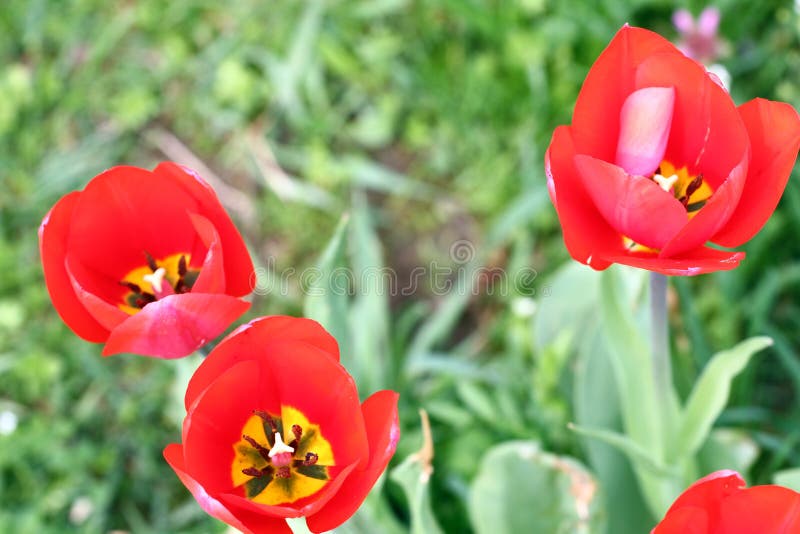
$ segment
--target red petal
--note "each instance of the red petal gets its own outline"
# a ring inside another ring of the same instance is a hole
[[[800,494],[787,488],[776,486],[766,485],[745,489],[726,498],[722,503],[719,531],[728,534],[788,534],[800,532]]]
[[[738,473],[729,470],[725,470],[712,473],[694,483],[677,498],[666,514],[665,521],[670,518],[671,513],[685,507],[693,507],[705,510],[708,515],[710,525],[716,525],[719,518],[719,512],[722,501],[729,496],[741,490],[745,483]]]
[[[609,263],[598,259],[598,250],[611,251],[617,249],[621,253],[622,242],[620,234],[610,226],[602,216],[586,192],[574,164],[575,149],[569,127],[561,126],[555,130],[545,158],[545,167],[550,193],[556,207],[563,232],[565,244],[570,254],[575,260],[599,270],[607,268]]]
[[[598,210],[602,213],[606,221],[620,233],[630,238],[637,243],[654,248],[661,248],[687,224],[686,211],[677,199],[650,179],[640,176],[630,176],[620,167],[588,156],[576,155],[575,164],[584,185]]]
[[[740,164],[735,167],[725,181],[713,194],[705,205],[661,251],[660,257],[676,257],[705,244],[731,217],[741,197],[746,178],[748,159],[746,153]]]
[[[686,165],[692,173],[701,173],[715,191],[745,156],[749,144],[746,131],[733,102],[727,92],[716,84],[707,74],[703,66],[680,54],[656,54],[644,61],[636,72],[636,88],[674,86],[676,93],[670,137],[664,158],[678,167]]]
[[[66,243],[71,219],[77,201],[81,193],[73,192],[61,198],[44,218],[39,229],[40,252],[46,285],[55,309],[64,322],[76,334],[89,342],[103,342],[108,336],[108,331],[86,310],[77,297],[72,286],[65,264],[67,251]]]
[[[663,521],[652,530],[650,534],[711,534],[717,532],[709,529],[709,520],[707,512],[700,508],[689,506],[672,511],[665,517]]]
[[[130,317],[111,332],[103,351],[104,356],[125,352],[164,358],[176,358],[186,356],[220,334],[237,318],[249,309],[250,303],[231,296],[218,294],[187,293],[178,295],[173,295],[146,305],[141,311]]]
[[[79,279],[94,283],[96,293],[104,295],[113,292],[121,293],[120,289],[124,290],[120,284],[115,284],[107,279],[94,277],[74,258],[68,257],[66,264],[68,275],[75,293],[85,308],[102,326],[110,331],[117,327],[130,316],[118,307],[113,305],[99,297],[94,293],[84,288],[79,281]],[[117,287],[106,287],[97,291],[98,286],[104,285],[111,286],[112,284]]]
[[[653,174],[663,159],[669,136],[672,119],[675,90],[671,87],[647,87],[633,92],[626,99],[620,113],[620,131],[615,162],[630,175],[649,176]]]
[[[747,178],[740,201],[728,223],[713,239],[716,244],[732,247],[739,246],[753,237],[762,227],[775,209],[788,181],[800,147],[800,120],[796,111],[788,104],[760,99],[755,99],[741,106],[739,112],[749,135],[751,146],[751,159]]]
[[[392,391],[380,391],[369,397],[362,406],[369,444],[370,452],[369,463],[361,470],[356,471],[350,475],[338,493],[317,513],[307,518],[307,523],[311,532],[324,532],[336,528],[352,516],[363,502],[379,477],[384,471],[395,451],[400,435],[397,408],[398,394]]]
[[[255,274],[252,261],[242,238],[240,234],[219,201],[213,189],[194,171],[186,167],[170,162],[166,162],[158,165],[153,172],[157,175],[175,180],[182,189],[193,197],[200,206],[199,213],[208,218],[213,224],[220,236],[224,253],[224,261],[226,277],[226,285],[228,293],[235,296],[242,296],[250,293],[253,289],[251,277]]]
[[[180,444],[170,444],[163,451],[164,457],[180,479],[193,495],[204,511],[210,515],[247,534],[254,534],[266,532],[277,534],[293,534],[285,520],[252,513],[246,510],[229,509],[218,500],[210,496],[202,486],[192,477],[186,471],[184,464],[183,450]]]
[[[309,319],[284,316],[272,316],[257,319],[241,326],[220,342],[196,370],[188,385],[185,398],[185,404],[187,411],[206,387],[235,362],[258,358],[263,351],[269,350],[269,345],[275,342],[287,342],[296,341],[318,348],[334,360],[339,362],[339,351],[337,342],[318,322]]]
[[[572,130],[578,152],[589,155],[605,161],[614,161],[620,128],[620,111],[626,98],[636,89],[634,85],[634,74],[637,67],[652,54],[661,53],[682,55],[672,44],[657,34],[646,30],[625,25],[616,35],[592,66],[583,84],[576,103],[573,117]],[[667,83],[660,86],[669,86],[673,83]]]
[[[369,458],[367,437],[355,383],[344,367],[316,347],[294,341],[273,343],[263,359],[274,379],[281,405],[295,407],[313,424],[319,424],[322,435],[330,442],[337,466],[344,466],[356,463],[365,464]]]
[[[287,505],[267,505],[251,501],[237,494],[226,493],[220,495],[220,499],[227,504],[258,513],[264,513],[280,517],[299,517],[313,514],[327,503],[340,492],[344,481],[350,476],[356,465],[352,464],[343,469],[320,490],[308,497]]]
[[[88,269],[117,281],[131,270],[144,264],[146,252],[157,258],[193,249],[196,234],[186,212],[198,210],[197,202],[174,183],[143,169],[132,167],[115,167],[92,179],[81,194],[76,205],[68,240],[68,250]]]
[[[256,361],[247,361],[235,364],[212,383],[195,402],[185,419],[183,432],[184,454],[188,470],[210,492],[219,497],[218,493],[234,490],[231,477],[231,466],[234,459],[234,444],[240,441],[242,429],[255,410],[262,409],[264,395],[271,393],[272,379]]]
[[[603,256],[601,260],[605,261],[627,265],[667,275],[682,276],[689,276],[723,270],[730,270],[736,268],[745,256],[745,252],[734,252],[722,251],[706,247],[701,247],[685,254],[678,258],[660,258],[655,254],[635,253]]]
[[[223,261],[224,261],[220,239],[212,223],[206,218],[200,215],[191,213],[189,216],[196,231],[206,250],[205,257],[198,276],[192,288],[192,292],[203,293],[225,293],[226,283]]]

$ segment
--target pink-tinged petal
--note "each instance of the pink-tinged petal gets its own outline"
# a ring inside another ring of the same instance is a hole
[[[679,32],[683,34],[687,34],[694,31],[694,21],[693,17],[689,11],[685,9],[678,9],[673,15],[672,20],[674,25]]]
[[[585,154],[607,161],[613,161],[616,153],[616,145],[620,130],[620,110],[629,94],[635,90],[634,77],[637,67],[651,55],[661,53],[682,56],[680,52],[668,41],[654,32],[625,25],[616,35],[591,68],[583,84],[575,106],[572,125],[572,133],[578,153]],[[650,84],[665,87],[673,84],[668,83]]]
[[[247,311],[249,303],[228,295],[191,293],[172,295],[147,305],[140,311],[133,315],[111,332],[103,351],[104,356],[125,352],[164,358],[177,358],[186,356],[223,332],[234,320]]]
[[[649,176],[655,172],[663,158],[669,136],[672,119],[675,90],[671,87],[647,87],[633,92],[627,97],[620,113],[620,132],[616,155],[616,164],[632,175]]]
[[[206,218],[200,215],[191,213],[189,217],[199,237],[207,251],[197,279],[192,287],[192,292],[203,293],[225,293],[226,285],[222,248],[219,236],[211,222]]]
[[[744,252],[735,252],[722,251],[706,247],[701,247],[685,254],[678,258],[659,258],[656,254],[636,253],[603,256],[601,259],[610,263],[617,263],[639,268],[672,276],[690,276],[717,271],[734,269],[745,256]]]
[[[69,233],[70,221],[80,194],[76,191],[61,198],[45,216],[39,229],[39,253],[42,258],[42,267],[44,271],[44,280],[53,305],[64,323],[81,338],[96,343],[105,341],[108,336],[108,329],[104,328],[86,309],[76,295],[66,267],[67,251],[67,237]]]
[[[285,520],[254,513],[246,510],[235,510],[236,515],[218,500],[210,496],[203,487],[186,472],[182,448],[180,444],[170,444],[164,449],[163,454],[165,459],[175,472],[181,481],[192,494],[205,512],[246,534],[257,534],[267,532],[277,534],[291,534],[292,531]]]
[[[739,246],[753,237],[763,226],[776,208],[788,181],[800,148],[800,118],[794,108],[788,104],[760,99],[755,99],[741,106],[739,112],[748,132],[751,145],[751,157],[748,174],[740,200],[728,223],[712,240],[720,245],[730,247]]]
[[[102,299],[93,293],[85,289],[79,281],[80,279],[90,281],[91,277],[85,272],[85,269],[80,262],[68,257],[66,264],[67,271],[75,293],[87,311],[105,328],[111,331],[131,316],[119,308]],[[106,280],[98,280],[97,282],[101,283]]]
[[[355,472],[347,479],[339,492],[316,514],[308,517],[307,523],[311,531],[317,533],[332,530],[342,524],[356,512],[388,464],[395,451],[400,435],[397,410],[398,394],[392,391],[379,391],[368,398],[362,406],[370,450],[370,458],[368,464]]]
[[[555,205],[562,228],[565,244],[570,254],[575,260],[599,270],[607,268],[609,264],[599,259],[598,251],[611,251],[616,250],[621,253],[622,241],[619,233],[610,226],[597,209],[585,190],[574,164],[575,150],[569,127],[561,126],[555,130],[545,158],[545,167],[550,193]]]
[[[271,316],[256,319],[238,328],[221,341],[196,370],[187,387],[185,398],[185,405],[188,411],[197,398],[209,385],[217,377],[225,370],[239,361],[259,358],[260,352],[255,352],[254,347],[266,351],[272,343],[294,341],[315,347],[335,360],[339,362],[339,351],[337,341],[318,323],[310,319],[284,316]]]
[[[698,18],[698,22],[697,27],[698,33],[705,37],[712,38],[716,36],[721,16],[718,8],[711,6],[704,9]]]
[[[263,513],[279,517],[295,517],[308,516],[315,513],[340,492],[344,481],[351,476],[356,465],[352,464],[343,469],[326,484],[323,488],[313,495],[290,504],[280,505],[267,505],[251,501],[239,495],[231,493],[220,494],[219,498],[228,505],[258,513]]]
[[[254,272],[253,264],[241,235],[220,203],[213,189],[194,171],[184,166],[169,162],[165,162],[158,165],[153,172],[157,175],[175,180],[183,190],[192,196],[201,207],[199,212],[210,220],[219,234],[224,252],[224,269],[226,276],[226,284],[227,292],[234,296],[244,296],[252,291],[252,279]]]
[[[661,258],[678,257],[691,250],[703,245],[708,241],[726,224],[733,214],[741,197],[747,175],[748,161],[746,153],[741,162],[735,167],[722,185],[716,190],[708,201],[688,223],[661,251]]]
[[[744,489],[726,498],[721,505],[720,520],[717,526],[720,532],[733,534],[746,533],[773,534],[791,534],[800,532],[800,494],[787,488],[771,485],[765,485]]]
[[[737,472],[730,470],[722,470],[710,474],[695,482],[676,499],[666,514],[686,506],[693,506],[706,510],[712,519],[711,523],[713,524],[718,512],[720,504],[727,497],[739,491],[745,486],[745,482]]]
[[[701,173],[715,192],[745,156],[749,146],[746,130],[737,110],[728,93],[711,79],[702,65],[680,54],[655,54],[643,62],[636,71],[636,88],[674,86],[675,98],[670,136],[664,158],[677,167],[687,166],[691,174]]]
[[[579,155],[574,158],[575,164],[584,186],[597,208],[608,223],[620,233],[628,237],[637,243],[653,248],[661,248],[681,230],[687,221],[686,211],[677,199],[671,194],[665,191],[655,182],[642,176],[631,176],[618,166],[585,155]]]

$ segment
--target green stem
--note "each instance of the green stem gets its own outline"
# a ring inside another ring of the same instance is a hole
[[[653,272],[650,275],[650,306],[652,358],[656,397],[661,405],[662,414],[668,418],[670,401],[672,394],[672,374],[670,356],[668,330],[667,297],[668,276]]]
[[[287,522],[293,533],[294,534],[311,534],[311,532],[308,528],[304,517],[300,517],[298,518],[287,518]]]

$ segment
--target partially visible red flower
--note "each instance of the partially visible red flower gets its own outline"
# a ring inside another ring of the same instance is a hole
[[[46,284],[55,308],[65,323],[80,337],[92,342],[104,342],[103,356],[125,352],[168,358],[185,356],[220,334],[232,322],[249,308],[249,304],[239,298],[251,292],[252,261],[241,237],[210,186],[191,170],[173,163],[161,163],[153,171],[132,167],[115,167],[93,178],[84,190],[65,195],[45,217],[39,230],[40,249]]]
[[[780,486],[767,485],[744,488],[745,481],[735,471],[717,471],[697,481],[679,496],[667,512],[663,520],[652,530],[651,534],[790,534],[800,532],[800,493]]]
[[[339,526],[355,512],[388,464],[398,443],[397,393],[388,390],[376,392],[360,405],[354,381],[340,363],[337,343],[318,323],[307,319],[278,316],[256,319],[227,336],[208,356],[193,375],[184,398],[187,414],[183,427],[182,444],[171,444],[163,450],[166,460],[206,512],[246,533],[292,533],[284,518],[305,517],[311,532],[324,532]]]
[[[667,274],[688,275],[735,268],[745,254],[705,246],[709,242],[725,247],[738,247],[754,236],[772,214],[784,190],[800,148],[800,117],[789,104],[756,99],[736,108],[729,95],[700,64],[687,57],[662,37],[643,29],[624,26],[590,69],[576,102],[572,124],[555,129],[545,162],[549,193],[558,213],[568,251],[574,259],[601,271],[616,262]]]

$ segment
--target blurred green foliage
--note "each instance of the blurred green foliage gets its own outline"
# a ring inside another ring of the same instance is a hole
[[[99,348],[77,339],[60,321],[49,302],[38,263],[36,228],[49,207],[64,193],[81,187],[96,173],[119,162],[150,167],[163,158],[206,167],[230,187],[217,190],[242,229],[257,261],[277,271],[311,266],[318,259],[343,213],[350,212],[346,255],[350,266],[389,265],[405,280],[415,267],[437,262],[469,274],[486,267],[514,272],[532,266],[538,275],[499,291],[438,291],[424,283],[412,294],[379,298],[381,287],[366,287],[350,305],[343,352],[364,393],[386,386],[401,391],[403,433],[397,463],[419,446],[418,407],[430,412],[436,453],[430,491],[437,520],[446,532],[469,532],[469,488],[489,447],[508,440],[535,440],[552,453],[577,457],[592,469],[592,448],[565,428],[581,405],[572,399],[573,380],[573,354],[585,332],[567,332],[574,317],[564,312],[545,342],[531,324],[546,303],[568,311],[583,298],[549,283],[552,273],[568,259],[544,185],[542,158],[554,126],[569,122],[574,101],[589,66],[623,22],[645,26],[674,39],[670,16],[678,6],[698,12],[704,3],[663,0],[291,0],[218,2],[6,0],[0,10],[0,430],[0,532],[222,532],[225,526],[205,516],[160,457],[163,445],[180,439],[183,386],[198,360],[158,361],[130,356],[101,359]],[[774,218],[746,248],[748,257],[736,271],[674,281],[671,315],[677,386],[684,397],[710,356],[750,335],[767,334],[776,342],[734,382],[733,399],[719,424],[737,428],[740,466],[752,465],[750,483],[770,482],[774,473],[800,464],[800,300],[800,186],[794,177]],[[791,0],[718,0],[729,55],[721,60],[732,74],[736,102],[759,96],[800,104],[800,17]],[[303,285],[295,278],[282,290],[256,296],[251,315],[303,312]],[[380,496],[399,521],[408,522],[406,503],[397,484],[388,482]],[[448,254],[458,239],[472,242],[476,254],[464,265]],[[609,509],[641,516],[640,503],[628,499]]]

